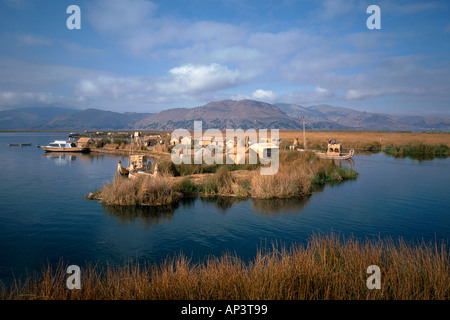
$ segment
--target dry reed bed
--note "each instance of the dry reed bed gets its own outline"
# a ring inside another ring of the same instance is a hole
[[[344,148],[378,149],[382,149],[390,145],[401,146],[409,144],[444,145],[450,148],[450,133],[420,133],[398,132],[359,131],[326,131],[322,132],[316,131],[306,131],[306,139],[308,147],[326,147],[327,139],[332,139],[342,143]],[[299,138],[299,142],[303,144],[303,131],[280,131],[279,133],[281,140],[290,145],[295,138]]]
[[[301,300],[305,299],[362,300],[382,299],[391,300],[446,300],[450,298],[449,251],[445,244],[426,243],[410,244],[402,240],[383,239],[358,240],[353,237],[346,239],[332,234],[325,236],[313,235],[305,246],[299,245],[287,249],[275,244],[272,249],[258,252],[253,260],[247,263],[233,254],[225,254],[220,257],[212,257],[196,262],[182,254],[167,259],[160,264],[153,264],[128,262],[121,265],[113,265],[89,264],[81,269],[81,290],[69,290],[66,286],[66,265],[60,263],[55,269],[48,266],[42,270],[40,276],[17,281],[8,288],[2,287],[1,299],[86,299],[90,300],[103,299],[136,300],[140,299],[165,300],[207,300],[242,299]],[[381,270],[381,289],[369,290],[366,283],[369,276],[366,272],[369,265],[377,265]]]

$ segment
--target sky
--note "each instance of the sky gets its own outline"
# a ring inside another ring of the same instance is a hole
[[[89,0],[0,0],[0,110],[42,106],[54,106],[81,109],[93,108],[119,112],[156,112],[173,107],[197,107],[212,101],[251,99],[272,103],[289,103],[304,106],[326,104],[370,112],[450,117],[450,2],[445,0],[423,1],[386,0],[382,1],[344,0],[303,1],[287,0],[268,1],[260,0]],[[71,4],[80,7],[80,29],[68,29],[67,21],[74,22],[74,11],[66,11]],[[380,9],[379,29],[369,29],[366,21],[373,22],[373,11],[366,12],[372,4]]]

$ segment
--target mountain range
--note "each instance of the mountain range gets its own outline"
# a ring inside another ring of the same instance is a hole
[[[427,118],[419,116],[398,116],[380,113],[373,113],[326,105],[317,105],[305,107],[299,105],[279,103],[273,104],[248,99],[239,101],[229,100],[211,102],[203,106],[191,108],[174,108],[155,113],[134,113],[130,112],[122,113],[92,109],[81,110],[53,107],[33,107],[0,111],[0,130],[131,130],[153,130],[172,131],[179,128],[193,130],[194,121],[202,121],[202,129],[251,129],[264,129],[297,130],[302,129],[303,117],[306,123],[306,129],[323,130],[376,130],[399,131],[450,131],[450,119],[436,118]]]

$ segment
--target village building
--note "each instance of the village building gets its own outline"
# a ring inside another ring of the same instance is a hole
[[[153,146],[157,144],[160,140],[161,136],[159,135],[145,135],[142,140],[144,145],[149,146]]]
[[[93,140],[89,137],[82,137],[77,140],[77,145],[80,147],[84,148],[88,147],[90,143]]]

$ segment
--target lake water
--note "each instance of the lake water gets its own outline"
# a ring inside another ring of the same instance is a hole
[[[356,180],[325,187],[305,200],[250,200],[239,201],[233,198],[209,199],[197,198],[182,202],[172,209],[144,208],[108,208],[97,202],[86,200],[85,196],[113,179],[119,158],[126,164],[126,158],[96,154],[56,155],[46,154],[35,145],[45,145],[52,140],[67,138],[67,133],[0,133],[1,172],[0,197],[0,280],[6,284],[12,279],[40,269],[48,262],[55,265],[61,260],[82,266],[86,262],[120,263],[129,259],[152,262],[158,262],[179,252],[198,258],[230,252],[247,259],[253,258],[259,248],[270,247],[273,242],[285,244],[304,243],[314,233],[338,233],[363,239],[374,236],[403,238],[409,241],[447,241],[450,237],[450,158],[421,161],[388,157],[383,154],[359,155],[354,156],[354,168],[361,174]],[[32,143],[32,147],[9,147],[8,143]]]

